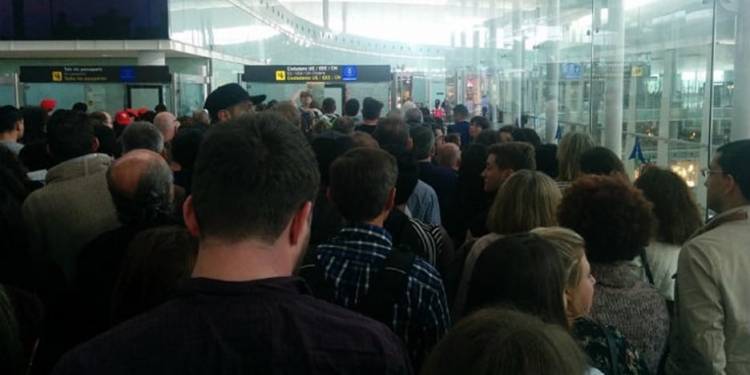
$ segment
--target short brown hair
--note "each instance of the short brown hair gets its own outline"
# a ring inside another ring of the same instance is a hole
[[[652,207],[641,191],[631,186],[629,182],[617,176],[586,175],[580,178],[566,190],[558,212],[559,225],[573,230],[582,236],[586,243],[587,255],[591,261],[601,263],[612,263],[618,261],[630,261],[640,254],[648,244],[653,232],[655,220],[652,214]]]
[[[493,145],[488,149],[488,153],[495,156],[495,162],[499,169],[510,169],[514,171],[518,171],[523,169],[532,170],[536,170],[535,150],[531,144],[523,142],[507,142]]]
[[[559,143],[557,157],[559,165],[558,181],[572,181],[580,176],[580,158],[583,153],[595,147],[595,143],[593,139],[589,134],[580,132],[569,132],[563,136]]]
[[[677,245],[681,245],[701,227],[702,223],[700,212],[694,197],[684,180],[674,172],[656,167],[652,167],[645,170],[643,174],[635,181],[635,187],[641,190],[645,196],[653,205],[653,211],[658,221],[658,227],[655,238],[659,241]]]
[[[349,151],[334,161],[329,169],[330,195],[336,208],[344,218],[350,221],[366,221],[374,219],[384,211],[391,191],[396,186],[398,171],[396,160],[393,156],[383,150],[370,148],[356,148]]]
[[[529,170],[521,170],[510,176],[498,191],[487,218],[487,227],[491,232],[501,234],[510,234],[528,231],[536,227],[545,226],[553,226],[557,224],[556,211],[561,199],[561,193],[554,180],[542,173]]]
[[[354,132],[355,124],[354,118],[349,116],[342,116],[335,119],[332,128],[334,130],[346,134],[351,134]]]
[[[533,316],[507,309],[492,308],[477,311],[456,324],[434,348],[424,364],[421,375],[447,375],[457,374],[474,375],[495,374],[499,375],[576,374],[584,374],[588,368],[587,358],[579,344],[566,329],[556,324],[545,323]]]
[[[302,121],[301,114],[297,106],[293,103],[289,101],[282,101],[275,106],[272,110],[278,113],[289,122],[298,127],[301,127]]]
[[[231,241],[255,237],[265,241],[275,241],[284,230],[294,213],[305,203],[314,201],[320,181],[316,158],[306,138],[300,130],[272,110],[230,120],[210,130],[202,144],[196,161],[192,189],[192,195],[196,218],[203,236],[214,236]]]

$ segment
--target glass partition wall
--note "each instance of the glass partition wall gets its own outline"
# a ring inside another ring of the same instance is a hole
[[[378,0],[312,2],[297,0],[280,0],[285,8],[317,25],[339,32],[399,42],[432,43],[419,48],[445,47],[445,99],[449,105],[464,103],[476,115],[486,106],[495,125],[518,124],[534,128],[546,142],[554,142],[559,135],[572,131],[587,131],[600,143],[623,157],[632,178],[637,176],[639,164],[647,162],[670,168],[682,176],[694,190],[700,202],[705,201],[705,190],[699,170],[707,166],[715,148],[733,139],[750,138],[750,106],[741,106],[750,96],[750,50],[750,1],[676,0],[497,0],[460,0],[455,2],[390,0],[386,3]],[[637,142],[641,145],[645,161],[628,159]],[[412,23],[417,26],[405,33],[390,33]],[[405,68],[425,69],[411,62]],[[381,27],[371,26],[376,20]]]

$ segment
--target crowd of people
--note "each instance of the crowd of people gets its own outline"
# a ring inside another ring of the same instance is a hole
[[[56,110],[54,100],[23,108],[0,107],[0,364],[1,374],[161,374],[166,373],[389,374],[750,374],[750,298],[746,291],[750,266],[750,140],[735,141],[719,147],[704,174],[711,220],[707,222],[686,182],[664,166],[647,166],[632,183],[619,157],[582,132],[567,132],[557,144],[544,144],[534,130],[507,125],[496,130],[485,116],[471,116],[465,105],[451,107],[450,126],[443,124],[444,113],[410,105],[385,113],[383,103],[374,98],[348,99],[340,116],[335,99],[325,98],[319,106],[305,90],[282,102],[251,95],[239,85],[227,84],[211,92],[202,110],[178,118],[164,108],[89,113],[84,103]]]

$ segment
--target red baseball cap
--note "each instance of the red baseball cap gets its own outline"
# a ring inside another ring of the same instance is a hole
[[[149,111],[149,109],[144,107],[142,107],[138,109],[138,114],[142,116],[143,115]]]
[[[123,110],[124,111],[118,111],[115,115],[114,121],[118,124],[124,126],[126,126],[132,123],[133,121],[132,117],[130,116],[128,112]]]
[[[42,107],[45,111],[49,112],[53,110],[57,104],[56,100],[52,99],[43,99],[40,103],[40,107]]]
[[[133,117],[138,117],[138,111],[134,110],[136,109],[129,108],[125,110],[126,113]]]

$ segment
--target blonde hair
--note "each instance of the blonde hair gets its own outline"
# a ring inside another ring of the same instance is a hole
[[[557,155],[559,166],[558,180],[568,182],[573,181],[579,177],[581,173],[580,162],[581,155],[590,150],[596,146],[594,140],[589,134],[580,132],[569,132],[563,136],[559,143]]]
[[[542,227],[531,230],[530,232],[537,235],[551,243],[559,253],[563,261],[565,271],[566,283],[566,287],[571,288],[575,288],[579,284],[582,274],[580,264],[585,254],[585,242],[583,238],[575,232],[569,229],[561,227]]]
[[[520,170],[507,179],[498,192],[493,203],[487,219],[487,227],[490,232],[504,235],[528,231],[536,227],[557,225],[556,212],[562,198],[561,192],[554,181],[544,173],[528,170]]]

